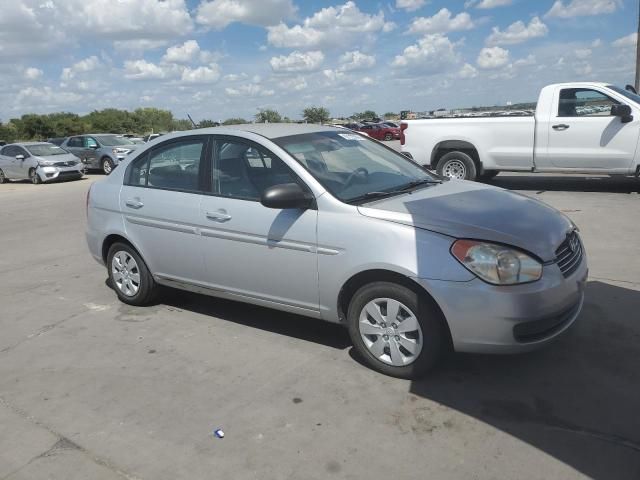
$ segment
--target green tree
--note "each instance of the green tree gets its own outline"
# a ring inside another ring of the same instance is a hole
[[[202,119],[198,124],[198,128],[204,128],[215,127],[219,125],[219,123],[212,120],[206,119]]]
[[[314,106],[303,109],[303,118],[309,123],[315,123],[319,124],[321,123],[325,123],[329,120],[330,116],[329,110],[324,107],[319,107]]]
[[[171,129],[173,131],[179,131],[190,130],[194,128],[193,125],[190,120],[186,119],[178,119],[173,121]]]
[[[371,110],[366,110],[366,111],[358,113],[354,113],[351,117],[357,120],[372,120],[378,117],[376,112]]]
[[[384,119],[388,119],[397,118],[399,115],[393,112],[388,112],[384,114]]]
[[[281,123],[282,119],[281,115],[276,111],[271,109],[263,109],[258,112],[255,116],[256,123]]]
[[[223,121],[222,125],[229,125],[244,124],[248,123],[245,119],[241,118],[230,118]]]

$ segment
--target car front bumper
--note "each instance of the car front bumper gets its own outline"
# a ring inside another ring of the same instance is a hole
[[[49,182],[58,180],[80,178],[83,176],[84,165],[82,163],[78,163],[77,165],[69,167],[62,167],[48,166],[38,167],[37,172],[43,182]]]
[[[477,279],[466,282],[456,282],[420,279],[416,279],[434,298],[442,310],[450,328],[454,349],[461,352],[486,353],[516,353],[534,350],[548,343],[559,336],[569,328],[579,316],[584,300],[584,291],[588,274],[586,254],[578,269],[566,279],[556,264],[544,265],[542,279],[532,283],[513,286],[494,286]]]

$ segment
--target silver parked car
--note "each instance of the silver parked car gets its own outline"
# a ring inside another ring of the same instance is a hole
[[[79,157],[88,169],[98,169],[109,175],[118,164],[125,159],[128,154],[135,150],[138,146],[128,139],[124,137],[114,134],[87,134],[69,137],[62,142],[61,147]]]
[[[65,179],[80,179],[83,175],[83,166],[78,158],[56,145],[44,142],[12,143],[0,148],[0,184],[8,180],[20,180],[29,179],[35,184]]]
[[[344,324],[348,329],[355,348],[371,367],[390,375],[411,378],[425,373],[445,350],[498,353],[523,352],[542,346],[568,329],[580,313],[587,274],[586,257],[576,227],[565,215],[536,200],[487,185],[455,180],[444,182],[403,156],[380,143],[344,129],[311,125],[257,124],[174,133],[163,137],[133,154],[109,177],[94,184],[88,194],[87,244],[96,260],[107,267],[110,282],[122,302],[142,306],[156,299],[159,284],[255,304]]]

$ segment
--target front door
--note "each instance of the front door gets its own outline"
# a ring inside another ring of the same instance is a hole
[[[554,167],[582,169],[597,169],[610,170],[631,168],[634,159],[640,128],[640,119],[636,113],[632,122],[622,123],[621,118],[611,115],[611,107],[619,102],[600,91],[589,88],[564,88],[559,91],[558,109],[550,120],[548,138],[548,157]]]
[[[163,142],[132,162],[125,173],[125,181],[120,194],[120,209],[123,215],[128,238],[140,252],[153,275],[165,280],[193,283],[204,281],[204,269],[201,252],[201,245],[197,224],[200,219],[200,205],[202,190],[201,164],[206,152],[207,136],[197,135]]]
[[[28,161],[30,155],[24,148],[20,147],[15,147],[15,151],[13,164],[13,170],[15,173],[15,178],[28,178],[30,168],[37,167],[34,162]],[[15,158],[15,157],[20,155],[24,158],[21,159]]]
[[[282,160],[261,146],[238,137],[216,137],[213,150],[212,189],[211,195],[202,197],[200,216],[208,223],[201,230],[208,285],[267,305],[274,304],[305,313],[318,312],[318,280],[316,244],[317,210],[275,209],[266,208],[260,202],[261,193],[267,188],[277,184],[296,182],[307,188]]]

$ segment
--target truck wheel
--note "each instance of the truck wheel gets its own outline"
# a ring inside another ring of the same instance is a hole
[[[113,170],[114,166],[112,160],[108,157],[104,157],[101,162],[102,169],[105,175],[109,175]]]
[[[477,177],[477,172],[475,164],[472,158],[464,152],[458,151],[454,151],[446,154],[439,159],[436,170],[439,175],[453,179],[468,180],[474,181]]]
[[[350,301],[347,317],[349,333],[356,351],[368,366],[384,374],[401,378],[411,379],[420,377],[432,368],[448,347],[448,337],[439,311],[414,291],[401,285],[388,282],[375,282],[364,286],[358,290]]]

